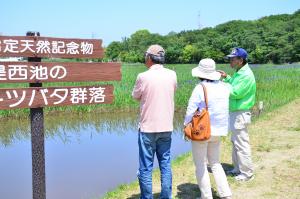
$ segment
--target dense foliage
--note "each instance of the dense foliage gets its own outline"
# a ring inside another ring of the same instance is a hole
[[[166,50],[166,57],[167,63],[196,63],[201,59],[207,57],[213,58],[219,63],[224,63],[224,56],[230,52],[233,47],[242,47],[248,50],[250,63],[287,63],[300,61],[300,9],[293,14],[272,15],[252,21],[247,21],[237,20],[218,25],[213,28],[206,28],[198,30],[183,31],[179,33],[171,32],[167,35],[163,36],[158,34],[151,33],[147,30],[140,30],[131,35],[129,38],[123,38],[121,42],[111,42],[106,49],[106,58],[110,60],[115,60],[132,63],[145,61],[143,55],[148,46],[152,44],[161,44]]]

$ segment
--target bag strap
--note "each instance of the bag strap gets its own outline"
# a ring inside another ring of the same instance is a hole
[[[206,110],[208,111],[208,103],[207,94],[207,90],[204,84],[201,82],[200,84],[202,85],[204,93],[205,102],[206,106]]]

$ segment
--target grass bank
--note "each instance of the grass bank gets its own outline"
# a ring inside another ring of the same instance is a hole
[[[300,138],[300,99],[298,99],[282,107],[272,111],[266,114],[251,124],[249,128],[252,151],[252,155],[255,166],[255,179],[249,182],[241,183],[236,182],[232,177],[227,177],[233,193],[233,198],[240,199],[240,198],[247,199],[284,199],[299,198],[300,192],[300,148],[299,144]],[[192,158],[191,153],[187,153],[179,157],[172,162],[173,178],[173,197],[176,199],[194,199],[201,196],[195,177],[195,169]],[[133,182],[134,183],[122,185],[107,194],[102,198],[107,199],[139,199],[139,186],[137,181]],[[224,138],[222,144],[221,161],[224,168],[232,168],[231,161],[231,145],[229,137]],[[157,169],[153,174],[153,190],[155,199],[159,197],[160,189],[160,175]],[[214,198],[219,198],[216,193],[216,188],[213,179],[212,181]]]

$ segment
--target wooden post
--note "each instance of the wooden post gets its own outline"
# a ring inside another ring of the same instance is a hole
[[[31,108],[30,111],[31,133],[32,156],[32,179],[33,199],[46,199],[46,184],[45,165],[45,161],[44,138],[44,119],[43,108]],[[28,62],[41,62],[41,58],[37,57],[28,57]],[[40,36],[40,32],[27,32],[26,36],[36,36],[36,37]],[[30,87],[42,87],[42,83],[30,83]]]
[[[263,101],[259,101],[258,110],[259,108],[259,116],[260,116],[264,108],[264,106]]]

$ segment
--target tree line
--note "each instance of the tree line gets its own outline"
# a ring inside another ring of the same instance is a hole
[[[225,62],[225,56],[230,53],[232,47],[241,47],[247,50],[249,54],[249,63],[291,63],[300,61],[300,9],[292,14],[287,14],[273,15],[250,21],[235,20],[212,27],[205,28],[198,30],[183,31],[178,33],[172,32],[166,35],[151,33],[147,30],[138,30],[128,38],[124,38],[120,41],[111,42],[106,49],[106,59],[116,61],[128,62],[131,63],[144,62],[144,53],[148,46],[152,44],[159,44],[165,48],[166,52],[166,63],[197,63],[200,59],[208,57],[213,58],[216,62],[221,63]]]

